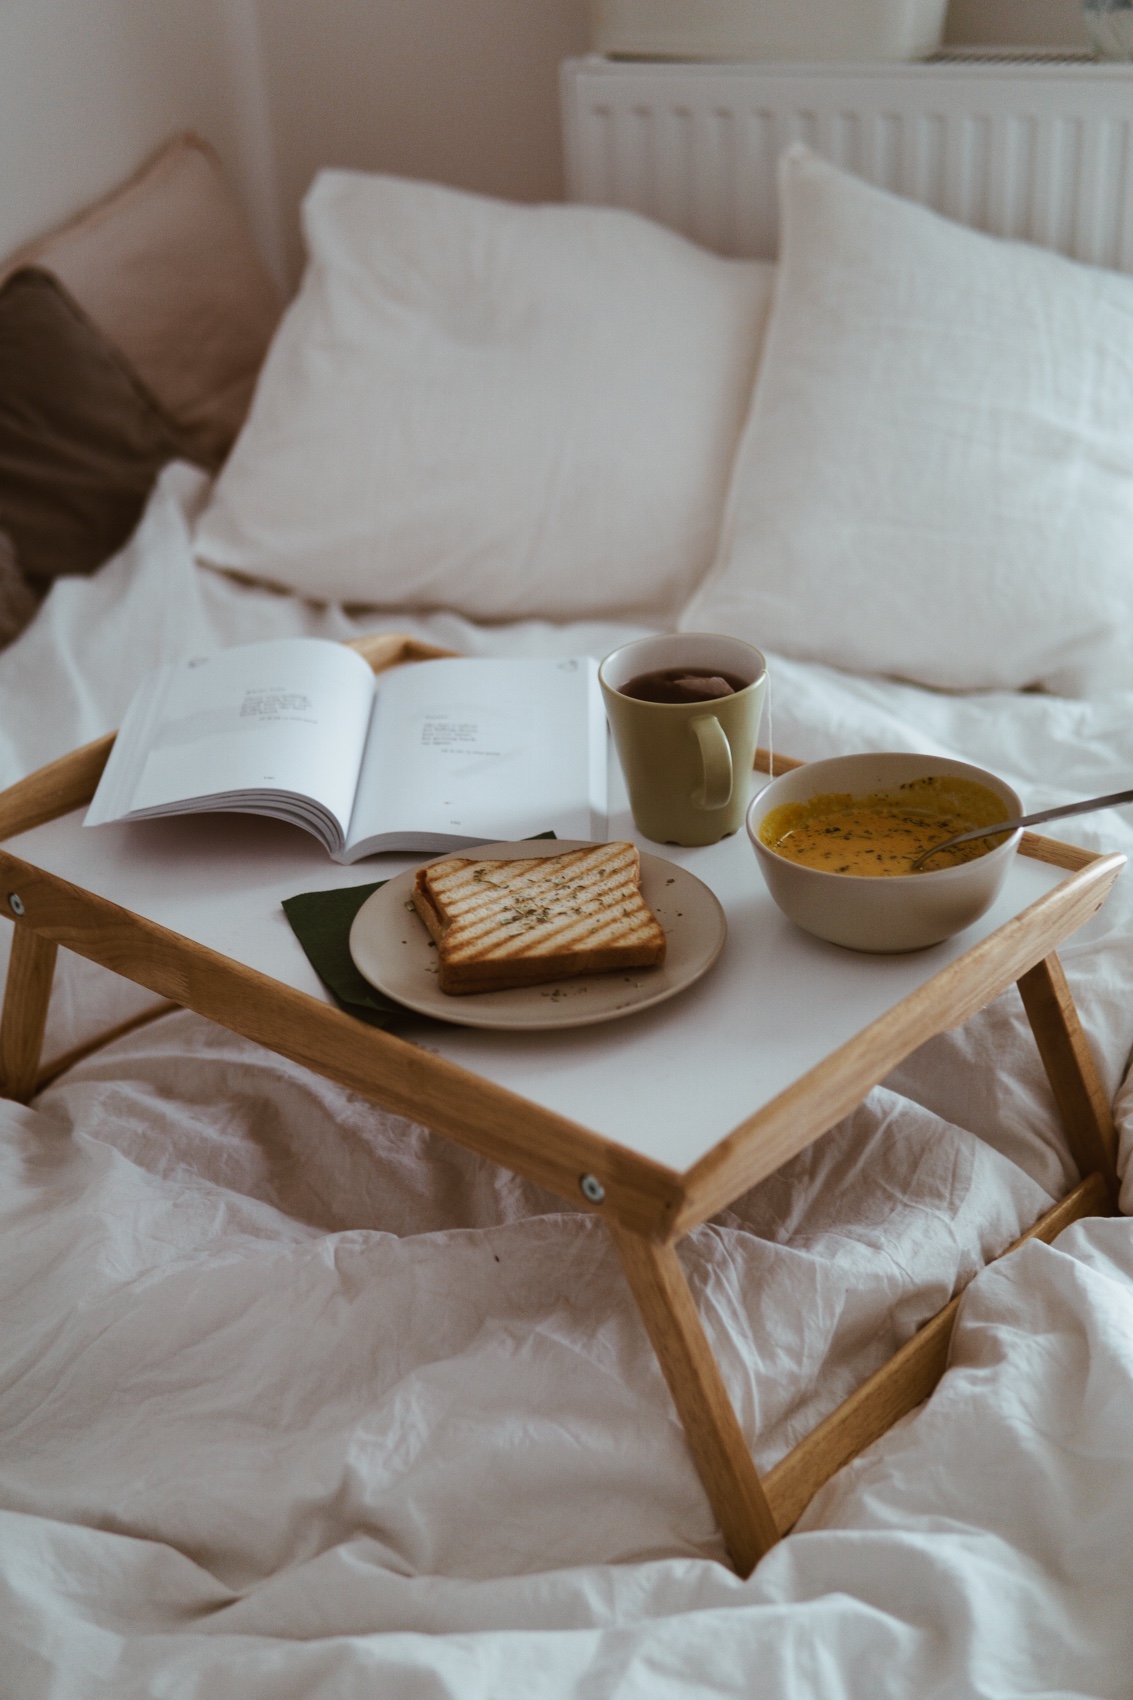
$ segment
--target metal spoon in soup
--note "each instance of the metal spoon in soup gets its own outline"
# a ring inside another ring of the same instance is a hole
[[[1000,822],[990,826],[982,826],[953,836],[924,851],[912,862],[910,872],[919,872],[929,859],[946,850],[989,836],[1009,833],[1053,820],[1133,803],[1133,789],[1051,808]]]

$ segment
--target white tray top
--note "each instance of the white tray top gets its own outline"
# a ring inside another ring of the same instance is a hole
[[[771,902],[744,834],[711,847],[685,850],[637,839],[641,847],[686,866],[715,891],[727,911],[730,932],[720,960],[700,983],[658,1008],[610,1024],[550,1034],[487,1032],[413,1019],[397,1030],[403,1037],[660,1163],[683,1172],[738,1124],[969,948],[1068,876],[1064,870],[1018,856],[998,902],[982,920],[946,944],[906,956],[875,957],[853,953],[801,933]],[[329,1001],[280,908],[282,898],[310,890],[369,883],[400,871],[420,858],[383,856],[345,868],[333,863],[304,832],[266,819],[221,815],[82,829],[80,811],[7,841],[11,853],[322,1001]],[[628,811],[614,809],[610,821],[610,838],[636,838]]]

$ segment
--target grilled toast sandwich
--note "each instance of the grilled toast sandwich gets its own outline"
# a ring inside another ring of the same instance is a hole
[[[658,965],[665,959],[665,934],[640,893],[640,859],[636,847],[626,841],[585,847],[556,856],[505,861],[452,858],[419,869],[412,902],[437,945],[440,991],[456,995],[530,985],[591,973]]]

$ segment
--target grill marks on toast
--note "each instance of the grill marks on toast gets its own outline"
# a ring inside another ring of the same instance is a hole
[[[583,848],[554,857],[489,862],[455,858],[418,870],[412,901],[438,946],[440,990],[456,994],[531,984],[589,973],[658,965],[665,957],[665,935],[640,893],[640,863],[636,846],[625,842]]]

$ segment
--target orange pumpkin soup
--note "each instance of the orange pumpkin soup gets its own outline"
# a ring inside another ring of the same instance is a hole
[[[827,872],[872,877],[909,874],[915,857],[951,836],[1009,818],[1003,799],[986,786],[958,775],[929,776],[865,795],[822,793],[802,803],[786,803],[770,811],[759,827],[760,841],[785,859]],[[983,855],[1005,840],[1002,834],[946,850],[918,872],[931,872],[963,863]]]

